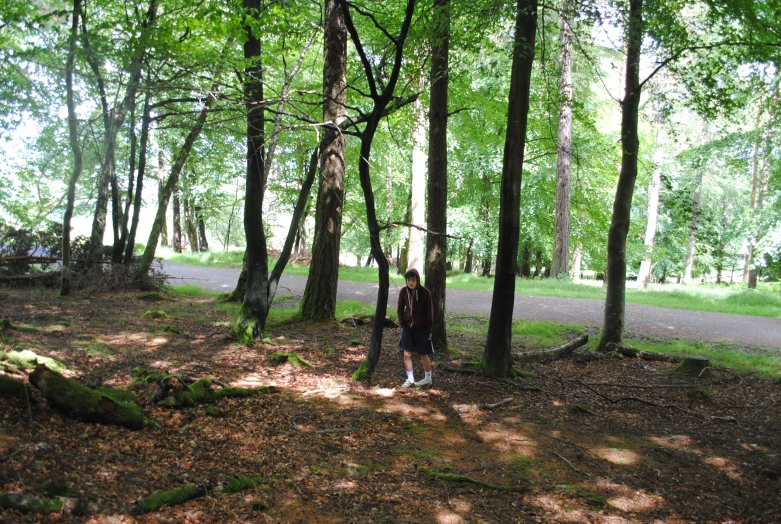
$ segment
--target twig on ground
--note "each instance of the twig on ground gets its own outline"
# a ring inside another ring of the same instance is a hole
[[[475,405],[479,409],[493,409],[508,403],[514,399],[512,397],[508,397],[494,403],[480,403]]]
[[[587,472],[583,471],[576,467],[565,457],[558,453],[554,451],[550,452],[555,455],[565,462],[575,471],[585,476],[590,478],[592,476]]]

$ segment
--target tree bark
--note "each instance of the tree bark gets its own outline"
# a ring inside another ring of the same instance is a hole
[[[200,252],[208,252],[209,248],[206,236],[206,232],[205,223],[202,213],[202,209],[199,205],[195,205],[193,209],[194,216],[197,227],[198,246]]]
[[[570,275],[573,280],[580,280],[581,276],[582,252],[582,244],[578,244],[574,251],[573,258]]]
[[[520,196],[532,70],[536,37],[537,13],[537,0],[517,0],[517,11],[508,108],[507,129],[505,142],[501,188],[498,246],[492,303],[486,345],[480,367],[485,376],[504,377],[512,374],[511,334],[520,223]]]
[[[658,214],[659,200],[659,194],[661,178],[661,158],[657,158],[656,167],[652,174],[652,178],[649,184],[648,193],[647,221],[644,242],[646,255],[641,263],[640,270],[638,274],[638,283],[647,288],[650,281],[652,265],[652,260],[651,256],[654,245]]]
[[[560,55],[559,62],[561,69],[561,75],[559,85],[559,114],[558,129],[555,231],[554,248],[550,273],[553,278],[566,277],[568,273],[570,229],[570,199],[573,105],[574,91],[572,80],[573,70],[573,31],[572,26],[574,19],[572,0],[564,0],[562,7],[560,37]]]
[[[409,202],[410,212],[409,223],[423,227],[426,219],[426,172],[427,168],[426,147],[426,129],[427,125],[425,108],[422,99],[417,99],[414,104],[413,112],[415,119],[413,133],[413,143],[411,189]],[[424,233],[422,229],[410,226],[408,234],[406,261],[404,267],[399,268],[401,274],[412,268],[417,269],[420,274],[424,274]],[[424,81],[422,77],[418,81],[418,87],[421,92],[424,87]]]
[[[432,45],[432,62],[430,78],[430,85],[428,183],[428,199],[429,205],[425,268],[425,285],[431,291],[433,306],[433,317],[432,340],[435,347],[441,349],[447,347],[447,337],[445,315],[446,306],[447,248],[447,142],[449,67],[449,50],[450,4],[449,0],[435,0],[434,5]]]
[[[341,133],[322,151],[321,176],[315,213],[315,231],[313,240],[310,270],[300,308],[301,319],[320,320],[333,319],[335,315],[339,268],[339,258],[344,198],[344,184],[346,139]],[[347,31],[345,24],[345,11],[347,7],[336,0],[325,0],[325,20],[323,70],[323,120],[338,126],[345,120]]]
[[[195,122],[187,136],[171,167],[171,171],[159,195],[158,207],[145,250],[140,259],[136,275],[138,279],[147,274],[153,261],[162,226],[165,222],[169,200],[178,183],[181,172],[196,140],[200,134],[209,113],[214,96],[207,96]],[[217,91],[217,82],[212,87],[213,91]]]
[[[247,269],[246,290],[237,326],[240,338],[252,340],[262,339],[268,312],[268,260],[266,238],[263,226],[262,205],[265,191],[264,176],[264,165],[265,117],[264,110],[261,41],[251,25],[245,25],[247,39],[244,45],[244,56],[248,63],[244,73],[244,92],[247,117],[247,150],[245,208],[244,221],[246,240],[245,262]],[[261,6],[259,0],[243,0],[243,6],[248,17],[257,23]]]
[[[382,250],[380,239],[380,228],[376,217],[375,202],[370,175],[370,159],[372,144],[378,125],[394,95],[402,64],[403,49],[414,12],[415,0],[407,0],[404,20],[399,31],[392,39],[394,54],[390,74],[378,91],[378,83],[350,14],[347,0],[337,0],[344,13],[345,24],[351,39],[361,60],[373,103],[372,111],[366,116],[366,126],[360,134],[361,140],[359,163],[359,176],[366,204],[367,222],[370,238],[371,250],[378,265],[379,281],[377,301],[367,357],[355,374],[356,378],[370,377],[380,357],[382,345],[383,325],[387,309],[389,280],[389,266]]]
[[[173,238],[172,247],[175,252],[180,253],[182,252],[182,237],[180,199],[178,190],[175,190],[173,197]],[[163,199],[159,197],[159,202]],[[165,224],[165,219],[163,219],[163,223]]]
[[[112,252],[112,263],[117,264],[122,263],[123,255],[129,232],[130,209],[133,201],[134,191],[134,185],[136,173],[136,157],[138,146],[138,138],[135,129],[135,120],[136,100],[134,98],[131,104],[129,121],[134,124],[128,125],[129,129],[130,150],[128,163],[129,167],[127,196],[119,227],[120,231],[119,239],[115,239]]]
[[[606,278],[607,287],[604,314],[604,323],[598,350],[604,350],[609,342],[620,344],[622,339],[625,317],[626,257],[626,240],[630,223],[630,213],[637,171],[637,157],[639,150],[638,127],[638,117],[641,89],[639,74],[641,48],[643,35],[642,0],[629,0],[629,10],[625,33],[627,45],[627,52],[625,82],[625,95],[622,105],[621,138],[622,150],[622,163],[614,202],[612,219],[608,235],[608,262]]]
[[[682,280],[683,284],[687,285],[692,283],[692,277],[695,251],[696,247],[696,240],[700,210],[701,189],[702,181],[702,167],[698,165],[693,196],[692,215],[689,225],[689,232],[686,257],[684,267],[684,272]]]
[[[73,0],[73,10],[68,55],[65,66],[66,96],[68,116],[69,141],[73,157],[73,166],[68,184],[66,206],[63,221],[62,246],[62,263],[60,295],[65,296],[70,295],[72,288],[71,257],[71,242],[70,238],[71,222],[75,201],[76,185],[83,169],[83,156],[78,137],[78,122],[75,110],[73,83],[73,75],[81,9],[81,0]]]
[[[108,116],[106,105],[104,103],[104,112],[107,116],[107,123],[103,155],[97,189],[97,198],[90,239],[90,246],[87,258],[87,267],[93,267],[102,259],[103,243],[103,238],[105,230],[108,199],[108,188],[114,172],[114,151],[116,143],[116,136],[124,121],[127,112],[132,101],[135,97],[139,82],[145,50],[141,49],[131,61],[128,73],[129,82],[123,99],[119,106]],[[151,0],[142,27],[142,31],[148,31],[155,21],[157,12],[157,5],[156,0]]]
[[[151,126],[151,115],[150,111],[151,91],[147,91],[145,98],[142,119],[142,125],[138,166],[138,170],[135,195],[133,199],[133,214],[130,228],[127,238],[123,262],[128,265],[132,259],[138,225],[140,217],[142,201],[143,182],[146,168],[150,126]]]
[[[190,247],[191,253],[197,253],[199,249],[198,247],[199,241],[195,224],[194,209],[190,198],[184,198],[185,231]]]

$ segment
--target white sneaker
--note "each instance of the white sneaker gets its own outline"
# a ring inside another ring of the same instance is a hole
[[[420,380],[415,382],[415,386],[419,386],[430,385],[432,384],[432,380],[431,377],[424,377],[424,378]]]
[[[406,389],[411,387],[416,384],[416,383],[408,379],[402,384],[401,388],[404,389]]]

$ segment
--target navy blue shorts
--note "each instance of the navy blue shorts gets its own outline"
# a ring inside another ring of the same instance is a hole
[[[434,351],[430,333],[422,329],[414,329],[404,326],[402,330],[401,338],[399,342],[399,348],[405,351],[411,352],[415,352],[419,355],[433,355]]]

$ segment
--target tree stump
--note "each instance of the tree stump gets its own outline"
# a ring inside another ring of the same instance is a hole
[[[672,372],[676,374],[692,377],[711,376],[712,374],[711,366],[709,358],[702,356],[685,356],[681,362],[672,368]]]

